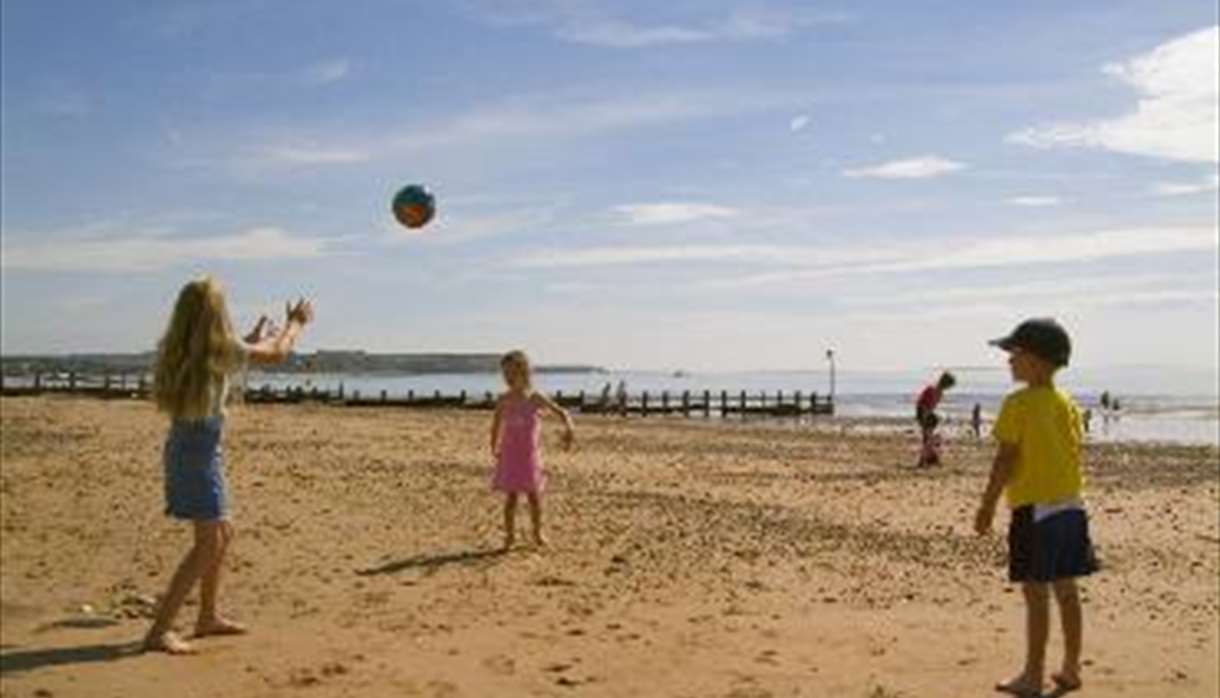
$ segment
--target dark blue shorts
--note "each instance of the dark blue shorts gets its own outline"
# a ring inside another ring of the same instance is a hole
[[[166,514],[180,519],[195,520],[217,520],[226,518],[228,511],[227,490],[221,441],[223,418],[217,416],[199,420],[174,420],[166,440],[163,453]]]
[[[1028,505],[1013,510],[1008,534],[1009,554],[1009,579],[1013,582],[1031,582],[1048,583],[1058,579],[1085,576],[1097,571],[1098,565],[1089,535],[1087,513],[1082,509],[1073,509],[1055,513],[1040,521],[1034,522],[1034,506]]]

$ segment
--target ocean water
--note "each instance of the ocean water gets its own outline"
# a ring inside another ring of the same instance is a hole
[[[1060,384],[1093,413],[1089,439],[1117,441],[1159,441],[1175,443],[1220,445],[1220,393],[1214,371],[1173,371],[1150,367],[1141,368],[1065,371]],[[667,390],[672,399],[687,390],[696,396],[706,390],[718,395],[723,390],[734,396],[744,390],[751,394],[783,392],[787,400],[798,389],[806,399],[814,391],[822,398],[831,392],[828,371],[772,371],[675,373],[654,371],[613,371],[604,373],[568,373],[540,374],[535,378],[538,389],[598,397],[608,382],[613,390],[623,380],[633,397],[646,390],[653,396]],[[355,390],[368,397],[385,390],[390,397],[404,396],[408,393],[454,395],[464,390],[471,396],[502,390],[501,378],[493,373],[390,375],[251,373],[247,382],[251,390],[262,386],[337,389],[341,384],[349,395]],[[937,372],[888,372],[838,371],[835,377],[836,414],[841,417],[887,420],[913,419],[915,397],[925,384],[935,379]],[[985,421],[995,416],[1004,395],[1014,388],[1002,368],[954,369],[959,384],[948,393],[941,407],[951,434],[969,424],[972,407],[980,403]],[[1108,391],[1121,403],[1121,411],[1105,415],[1098,404],[1102,391]]]

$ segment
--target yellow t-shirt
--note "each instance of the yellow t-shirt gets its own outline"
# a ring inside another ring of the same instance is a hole
[[[1083,485],[1080,454],[1083,432],[1079,409],[1071,397],[1056,387],[1025,387],[1007,396],[993,427],[993,435],[999,442],[1017,446],[1017,459],[1006,489],[1006,497],[1010,507],[1015,508],[1030,504],[1048,504],[1080,497]]]

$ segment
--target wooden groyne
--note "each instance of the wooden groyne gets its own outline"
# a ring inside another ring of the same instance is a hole
[[[738,416],[793,417],[834,414],[834,401],[813,391],[806,393],[799,391],[684,391],[643,392],[609,399],[600,394],[554,392],[550,395],[560,406],[585,414],[656,416],[673,415],[687,417],[723,417]],[[408,391],[406,395],[390,395],[385,389],[373,394],[362,394],[359,390],[348,391],[341,385],[336,389],[305,388],[300,386],[275,388],[266,385],[242,391],[246,404],[285,404],[316,403],[337,406],[402,408],[491,410],[495,404],[495,395],[490,392],[471,394],[465,391],[454,394]],[[20,385],[10,385],[7,381],[0,389],[3,396],[34,396],[48,394],[87,396],[105,399],[149,399],[150,383],[146,375],[89,376],[35,374],[32,380]]]

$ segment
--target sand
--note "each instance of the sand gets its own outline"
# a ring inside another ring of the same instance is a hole
[[[1023,645],[1021,596],[1004,578],[1002,538],[977,539],[969,529],[991,450],[969,438],[953,440],[942,469],[914,471],[915,438],[832,422],[832,428],[657,419],[580,418],[577,451],[561,453],[553,423],[547,436],[549,549],[498,553],[501,499],[488,491],[487,413],[343,409],[320,406],[235,407],[226,444],[237,537],[221,596],[223,609],[252,626],[251,635],[200,640],[201,654],[182,658],[135,652],[153,597],[161,592],[190,539],[187,527],[163,516],[159,453],[166,423],[147,403],[33,398],[1,400],[0,695],[122,698],[214,696],[633,696],[755,698],[790,696],[992,696],[991,684],[1018,669]],[[1106,570],[1085,582],[1085,696],[1217,696],[1220,557],[1218,452],[1215,448],[1105,444],[1090,447],[1088,495],[1095,539]],[[1060,659],[1058,628],[1052,632],[1050,666]],[[184,608],[179,627],[189,630],[195,607]]]

